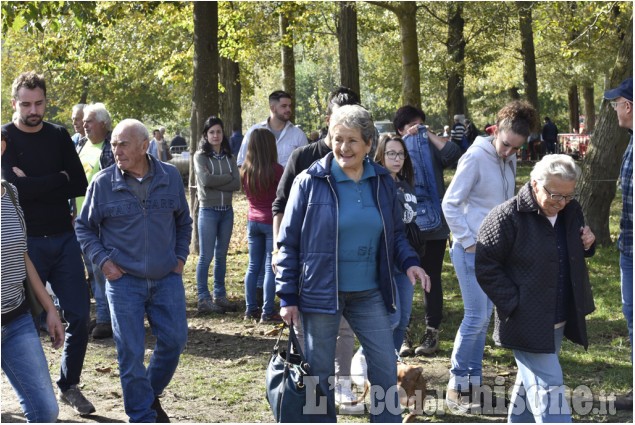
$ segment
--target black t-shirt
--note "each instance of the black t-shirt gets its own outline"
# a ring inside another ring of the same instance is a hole
[[[43,128],[35,133],[27,133],[20,130],[12,122],[2,126],[8,133],[7,149],[2,157],[2,178],[14,184],[18,190],[20,203],[24,213],[28,236],[51,236],[73,230],[69,199],[85,195],[88,183],[81,163],[69,134],[63,127],[43,121]],[[12,168],[17,167],[25,173],[27,177],[17,177]],[[67,171],[68,179],[61,171]]]

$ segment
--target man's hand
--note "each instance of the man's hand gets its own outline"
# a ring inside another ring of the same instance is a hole
[[[102,271],[106,279],[110,281],[113,281],[120,278],[125,272],[120,267],[110,260],[107,260],[102,267]]]
[[[422,268],[417,266],[412,266],[407,269],[406,274],[413,286],[416,284],[416,280],[421,280],[422,289],[426,292],[430,292],[431,282],[430,278]]]
[[[280,308],[280,315],[286,324],[290,325],[293,323],[299,324],[299,311],[297,306],[288,306]]]
[[[16,176],[20,178],[21,177],[26,177],[26,175],[22,170],[17,167],[12,167],[12,171],[14,172]]]
[[[465,252],[470,253],[475,253],[476,249],[476,244],[474,244],[470,246],[466,248],[465,247]]]
[[[595,240],[595,236],[588,225],[580,228],[581,239],[585,250],[587,250],[591,247]]]
[[[53,348],[58,349],[64,344],[65,338],[65,333],[64,328],[61,322],[56,310],[52,308],[52,311],[47,311],[47,317],[46,319],[48,328],[52,343]]]
[[[177,259],[177,266],[172,270],[174,273],[181,274],[183,273],[184,265],[185,264],[182,259]]]

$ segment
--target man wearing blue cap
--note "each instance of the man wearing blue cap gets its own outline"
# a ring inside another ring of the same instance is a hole
[[[620,253],[621,283],[622,291],[623,313],[626,319],[632,348],[633,340],[633,217],[633,153],[632,149],[633,143],[632,133],[633,129],[633,81],[631,77],[621,82],[618,88],[604,92],[604,98],[609,100],[617,114],[620,127],[627,128],[631,136],[628,146],[624,154],[620,174],[623,206],[620,223],[620,234],[618,240],[618,246]],[[632,410],[632,391],[625,397],[618,397],[615,404],[616,409]]]

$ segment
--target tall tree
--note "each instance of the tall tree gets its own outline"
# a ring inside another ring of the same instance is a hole
[[[397,16],[400,28],[401,53],[402,73],[402,85],[401,104],[421,107],[421,99],[420,76],[418,45],[416,19],[417,7],[416,2],[404,1],[395,2],[375,1],[368,2],[391,11]]]
[[[584,104],[584,114],[585,118],[584,127],[584,133],[592,133],[595,128],[595,110],[594,87],[592,81],[584,84],[582,88]]]
[[[242,88],[240,79],[239,64],[228,58],[220,56],[220,80],[223,87],[223,91],[219,98],[220,103],[219,105],[220,113],[225,125],[225,132],[228,138],[231,134],[233,127],[242,128],[241,105],[241,98]]]
[[[603,245],[607,245],[611,243],[609,228],[610,205],[615,196],[616,188],[616,181],[619,174],[621,159],[629,141],[629,135],[626,129],[619,127],[616,113],[607,101],[603,101],[600,111],[598,122],[591,139],[590,145],[584,160],[582,169],[583,173],[578,186],[580,195],[579,199],[588,224],[595,234],[597,242]],[[633,75],[633,22],[631,17],[628,27],[624,33],[610,79],[610,88],[617,87],[621,81]]]
[[[358,45],[357,28],[357,11],[355,2],[349,1],[339,2],[339,22],[337,28],[337,32],[339,47],[339,59],[340,67],[341,85],[351,89],[360,95],[359,68],[359,63],[357,49]]]
[[[452,122],[454,114],[468,114],[466,101],[464,93],[465,75],[465,48],[466,44],[464,33],[463,3],[459,2],[447,2],[448,25],[447,42],[446,41],[447,50],[450,60],[450,65],[447,83],[447,92],[446,105],[448,117],[447,122]]]
[[[289,27],[289,17],[286,11],[282,10],[279,15],[279,25],[281,44],[282,72],[283,88],[291,97],[293,101],[292,105],[290,121],[296,123],[295,112],[296,86],[295,67],[295,59],[293,45],[293,33]]]
[[[197,222],[199,205],[196,186],[196,176],[194,171],[193,158],[197,148],[204,122],[210,115],[217,115],[219,106],[218,97],[219,56],[218,49],[218,2],[204,2],[194,2],[193,16],[194,28],[193,86],[192,91],[191,124],[189,191],[190,199],[190,212],[193,219],[193,231],[190,252],[199,253],[199,238]]]
[[[521,1],[517,1],[516,4],[518,11],[521,40],[521,54],[523,58],[523,78],[525,86],[525,95],[528,101],[535,107],[539,113],[540,107],[538,99],[538,94],[536,68],[536,64],[532,23],[532,18],[533,2]]]

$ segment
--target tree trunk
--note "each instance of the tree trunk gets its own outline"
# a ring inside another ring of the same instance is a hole
[[[242,128],[241,109],[241,88],[239,68],[239,64],[230,59],[224,57],[220,57],[220,79],[225,91],[220,95],[219,100],[220,116],[224,123],[225,128],[225,132],[228,138],[231,136],[233,127],[236,125],[238,128]]]
[[[595,117],[594,94],[594,87],[592,82],[583,86],[584,112],[585,119],[584,124],[584,132],[588,133],[592,132],[595,128]]]
[[[453,116],[457,114],[467,114],[464,93],[465,64],[464,60],[466,43],[464,37],[464,20],[462,16],[463,10],[463,4],[460,2],[448,2],[448,28],[447,49],[450,62],[447,89],[446,107],[448,116],[447,122],[453,122]]]
[[[421,108],[420,77],[417,31],[416,26],[416,2],[401,1],[399,6],[397,15],[400,26],[402,65],[402,92],[401,97],[402,105],[410,105]]]
[[[525,94],[526,98],[536,109],[539,114],[539,106],[537,84],[536,65],[533,34],[532,21],[532,2],[518,1],[516,3],[518,11],[521,40],[521,51],[523,58],[523,77],[525,88]]]
[[[358,54],[357,19],[357,10],[354,2],[348,1],[343,1],[339,3],[339,24],[338,29],[339,57],[341,85],[349,88],[360,95],[359,68]]]
[[[578,132],[579,128],[579,106],[578,87],[576,83],[570,85],[568,89],[569,118],[569,125],[571,132]]]
[[[600,109],[598,122],[591,140],[590,145],[583,163],[582,176],[578,185],[580,195],[579,197],[586,221],[594,233],[598,243],[605,246],[611,244],[609,225],[610,206],[615,196],[616,190],[616,181],[619,174],[622,157],[630,139],[627,129],[619,127],[616,113],[607,101],[603,101]],[[633,27],[631,18],[628,29],[624,34],[610,80],[610,88],[616,88],[622,80],[632,76],[633,68],[632,44],[633,40]]]
[[[194,33],[193,82],[191,120],[191,131],[189,181],[190,211],[193,221],[193,231],[190,251],[195,254],[199,253],[197,217],[198,219],[198,203],[193,158],[198,146],[203,124],[207,117],[218,114],[218,82],[219,64],[218,41],[218,6],[216,2],[205,2],[199,1],[194,3],[193,11]]]
[[[89,91],[89,87],[90,81],[88,77],[84,77],[83,82],[81,95],[80,102],[78,103],[85,104],[87,103],[87,101]]]
[[[520,100],[521,97],[519,93],[519,89],[517,86],[513,86],[507,90],[510,98],[512,100]]]
[[[295,64],[293,46],[293,34],[288,31],[289,23],[288,19],[282,11],[279,16],[279,27],[281,42],[281,47],[283,90],[289,94],[292,100],[290,121],[295,124]]]

